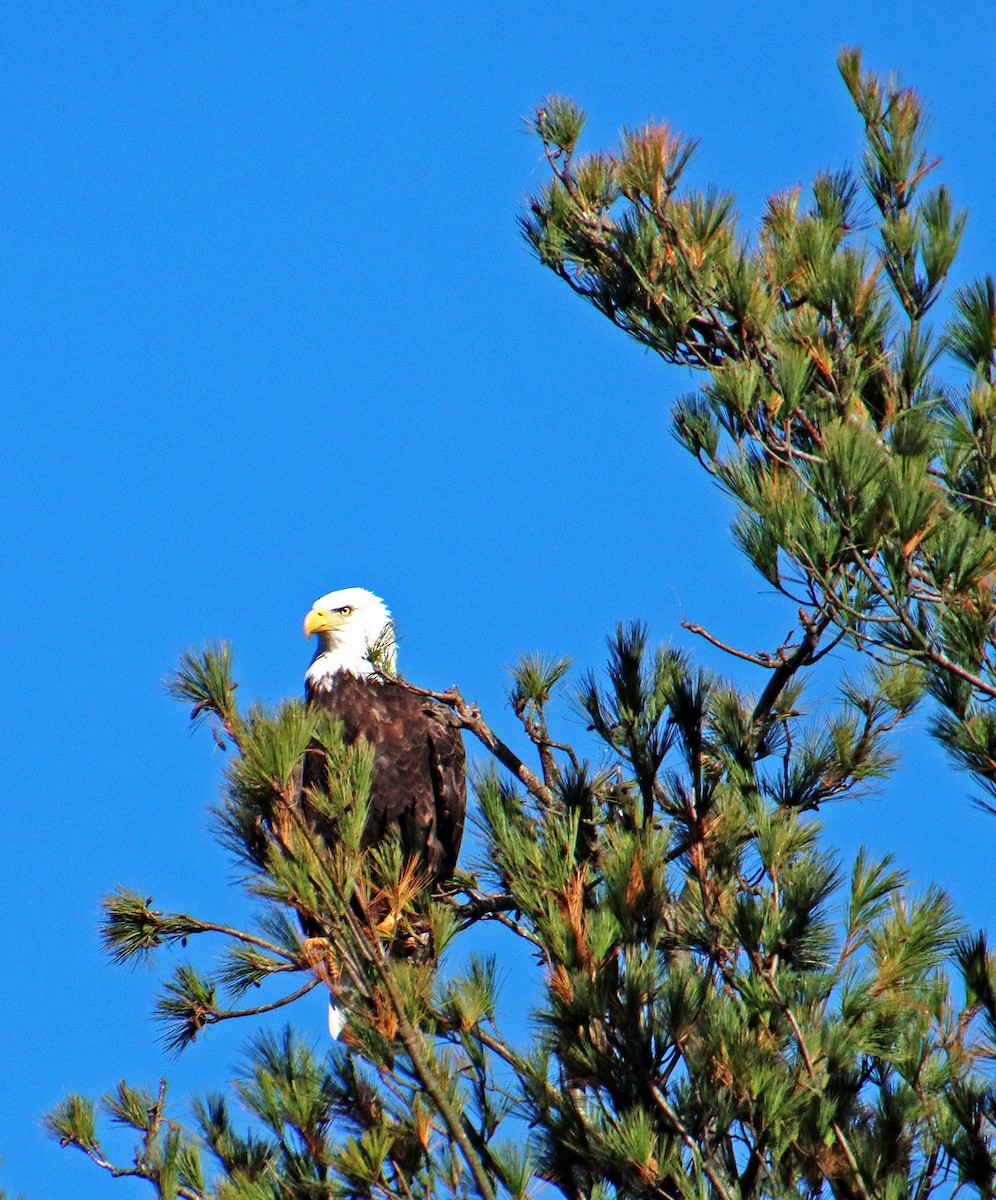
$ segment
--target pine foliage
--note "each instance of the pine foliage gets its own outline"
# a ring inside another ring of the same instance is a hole
[[[105,901],[104,939],[112,957],[125,962],[207,933],[222,937],[225,957],[211,976],[181,961],[156,1002],[167,1045],[178,1050],[219,1020],[262,1014],[322,985],[349,1011],[344,1043],[323,1054],[290,1031],[259,1033],[251,1044],[232,1102],[216,1094],[196,1104],[192,1123],[166,1114],[164,1083],[156,1095],[123,1083],[100,1104],[106,1117],[138,1135],[134,1167],[114,1166],[98,1138],[97,1105],[72,1096],[47,1118],[51,1133],[115,1174],[140,1175],[165,1195],[224,1200],[287,1196],[534,1196],[548,1189],[567,1197],[759,1196],[931,1194],[956,1177],[987,1195],[992,1181],[993,1097],[985,1067],[996,1030],[996,968],[983,940],[968,935],[939,891],[916,893],[893,865],[860,857],[848,872],[822,847],[814,809],[891,769],[884,741],[919,696],[903,668],[878,670],[868,688],[844,681],[837,717],[810,723],[797,680],[766,705],[650,641],[640,625],[617,629],[604,673],[584,676],[576,702],[591,724],[589,756],[550,738],[548,712],[565,686],[566,663],[528,656],[513,669],[512,703],[547,775],[530,790],[491,767],[477,781],[483,863],[449,895],[429,899],[405,883],[406,866],[396,845],[364,853],[350,815],[369,785],[368,762],[294,702],[276,713],[215,714],[240,733],[218,821],[260,907],[257,928],[246,932],[155,909],[149,899],[120,889]],[[484,920],[533,953],[537,1002],[531,1031],[509,1031],[501,1018],[499,959],[450,954],[460,931]],[[330,755],[330,788],[305,804],[291,793],[302,750],[318,735]],[[395,953],[403,931],[429,919],[435,954]],[[342,841],[327,845],[307,816],[315,809],[344,821]],[[288,974],[277,996],[249,1009],[233,1003],[255,987],[272,990]],[[951,981],[958,965],[967,983],[967,1004]],[[379,919],[386,895],[395,919]]]
[[[825,637],[829,629],[887,663],[897,654],[923,670],[926,683],[953,717],[939,720],[934,731],[983,780],[996,779],[996,736],[988,706],[996,696],[996,537],[993,530],[993,415],[996,402],[996,303],[991,279],[973,282],[955,292],[951,320],[938,331],[927,319],[942,293],[966,222],[944,186],[927,186],[937,162],[924,152],[922,103],[913,91],[863,70],[859,51],[840,54],[839,70],[865,126],[866,148],[860,169],[822,172],[805,198],[800,189],[774,195],[753,238],[741,234],[730,197],[681,189],[693,143],[660,124],[624,132],[617,151],[578,154],[584,114],[567,100],[553,99],[538,110],[533,123],[553,173],[522,219],[522,231],[541,262],[627,333],[669,361],[702,370],[706,382],[673,413],[675,434],[741,507],[734,529],[738,544],[764,577],[805,610],[804,625]],[[945,350],[968,371],[960,388],[943,387],[933,370]]]

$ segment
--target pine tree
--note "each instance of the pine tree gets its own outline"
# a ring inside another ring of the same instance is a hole
[[[239,865],[257,917],[246,930],[155,909],[153,900],[121,889],[105,900],[104,942],[122,963],[206,937],[223,941],[221,967],[178,963],[157,1004],[169,1046],[179,1050],[220,1020],[257,1018],[315,989],[329,989],[350,1014],[341,1043],[315,1047],[288,1029],[256,1032],[233,1096],[207,1095],[188,1118],[170,1108],[165,1081],[152,1091],[122,1083],[99,1102],[72,1095],[46,1118],[51,1134],[114,1174],[146,1179],[160,1198],[235,1200],[360,1197],[779,1198],[826,1195],[848,1200],[949,1195],[958,1185],[992,1197],[996,1178],[996,964],[983,936],[967,932],[940,890],[915,891],[894,864],[860,855],[845,868],[822,843],[819,805],[869,786],[897,767],[890,737],[926,695],[936,706],[935,733],[987,788],[996,782],[993,649],[990,411],[996,402],[996,309],[991,281],[956,293],[952,323],[938,337],[925,321],[951,267],[964,221],[942,187],[926,193],[921,107],[913,93],[862,72],[856,52],[842,54],[841,72],[867,128],[861,180],[844,171],[818,177],[807,208],[798,193],[772,198],[755,243],[738,235],[729,197],[679,193],[692,144],[660,125],[626,133],[616,153],[577,154],[583,116],[569,101],[549,100],[534,119],[553,175],[522,221],[539,258],[625,331],[666,359],[702,368],[705,384],[675,411],[675,432],[741,506],[734,533],[751,562],[799,608],[799,638],[766,654],[734,652],[767,673],[757,694],[695,666],[684,652],[652,645],[640,624],[614,631],[606,667],[572,686],[591,737],[573,746],[559,736],[570,663],[527,655],[512,670],[511,708],[531,753],[521,758],[456,689],[435,696],[485,751],[475,790],[480,844],[446,896],[422,896],[397,844],[360,847],[371,760],[322,715],[296,703],[239,710],[227,647],[185,657],[173,690],[231,751],[217,832]],[[526,1030],[500,1016],[501,957],[514,952],[532,965],[536,1017]],[[854,651],[833,710],[810,708],[803,680],[841,643]],[[316,740],[329,756],[328,784],[301,807],[299,763]],[[100,1142],[100,1115],[135,1132],[134,1161],[114,1163]],[[414,911],[431,925],[431,956],[397,953]],[[969,372],[963,391],[944,389],[931,374],[945,349]],[[495,934],[493,957],[464,953],[463,935],[486,922]],[[877,249],[869,249],[859,206],[862,185],[874,208]],[[363,898],[373,896],[392,921],[366,919]],[[326,845],[315,826],[341,832]]]

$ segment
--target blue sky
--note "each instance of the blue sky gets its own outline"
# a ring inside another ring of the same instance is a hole
[[[232,640],[244,697],[298,695],[309,652],[299,628],[312,598],[334,587],[363,584],[385,596],[398,618],[404,671],[429,687],[458,683],[510,737],[503,668],[523,649],[570,655],[581,668],[602,663],[604,637],[619,619],[645,618],[656,637],[691,645],[678,623],[687,617],[750,649],[775,647],[794,616],[736,557],[725,531],[730,510],[667,433],[668,404],[695,381],[638,350],[531,260],[513,225],[520,198],[544,178],[540,151],[520,122],[547,93],[572,94],[589,110],[588,146],[610,144],[620,126],[660,117],[701,140],[688,178],[736,191],[748,225],[768,194],[858,156],[860,130],[833,65],[841,44],[863,44],[869,66],[897,70],[926,96],[943,177],[971,213],[957,280],[996,268],[996,154],[990,124],[996,81],[996,19],[989,4],[839,3],[831,8],[779,0],[718,7],[677,3],[400,3],[0,0],[0,370],[3,526],[5,869],[0,877],[0,997],[6,1030],[0,1064],[0,1187],[32,1197],[139,1195],[43,1139],[38,1115],[72,1089],[98,1094],[122,1077],[153,1084],[165,1069],[179,1097],[230,1077],[243,1032],[219,1029],[175,1063],[164,1060],[148,1017],[154,976],[108,967],[95,938],[98,898],[119,882],[144,890],[164,906],[237,919],[243,907],[206,822],[223,761],[160,686],[182,650],[219,636]],[[908,769],[878,797],[835,807],[827,817],[836,844],[893,851],[916,879],[941,881],[974,923],[994,925],[993,821],[970,806],[967,785],[925,741],[921,727],[903,740]],[[296,1017],[321,1032],[319,1001]]]

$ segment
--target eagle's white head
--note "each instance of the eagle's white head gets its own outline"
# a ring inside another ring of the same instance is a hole
[[[308,691],[331,688],[335,673],[345,671],[362,678],[378,679],[378,671],[394,672],[396,657],[394,631],[389,610],[379,597],[362,588],[345,588],[325,595],[316,600],[304,620],[305,637],[318,636],[318,648],[305,676]]]

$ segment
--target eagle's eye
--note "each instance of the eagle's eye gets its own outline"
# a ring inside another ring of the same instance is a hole
[[[345,616],[350,615],[352,611],[352,607],[347,605],[340,607],[335,610],[338,614]]]

